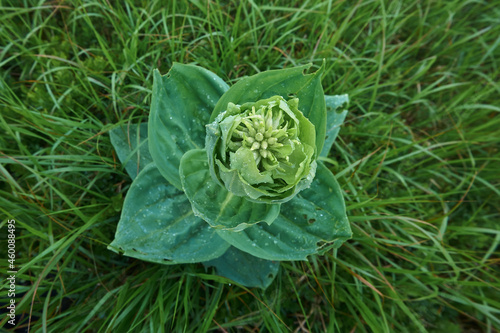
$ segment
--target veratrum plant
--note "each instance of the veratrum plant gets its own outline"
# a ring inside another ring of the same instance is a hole
[[[112,144],[133,181],[126,196],[115,238],[108,248],[134,258],[163,264],[202,263],[207,267],[214,266],[219,274],[247,287],[267,288],[277,274],[280,260],[306,260],[307,256],[337,248],[352,235],[341,190],[334,176],[322,162],[330,150],[347,112],[338,109],[349,102],[347,95],[325,96],[321,84],[324,65],[315,73],[303,74],[311,65],[264,72],[242,79],[230,87],[215,74],[200,67],[175,63],[166,76],[154,71],[153,97],[148,123],[116,127],[110,133]]]

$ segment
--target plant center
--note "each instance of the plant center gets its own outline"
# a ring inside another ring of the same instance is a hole
[[[253,107],[241,121],[232,133],[231,139],[229,145],[230,150],[235,151],[241,147],[249,148],[253,153],[257,165],[260,171],[271,170],[279,167],[279,163],[289,164],[288,157],[292,151],[292,140],[297,139],[297,130],[295,126],[295,122],[287,116],[276,103],[272,103],[262,106],[257,110]]]

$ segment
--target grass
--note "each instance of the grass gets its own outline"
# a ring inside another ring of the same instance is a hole
[[[16,290],[17,332],[495,332],[500,330],[499,199],[500,83],[500,1],[267,1],[199,1],[163,3],[159,1],[3,1],[0,5],[0,179],[1,234],[6,235],[8,219],[16,219]],[[145,121],[149,113],[153,68],[165,74],[174,62],[198,64],[214,72],[231,84],[241,77],[266,70],[311,63],[317,68],[325,58],[328,65],[323,81],[325,94],[350,94],[350,113],[326,162],[344,190],[354,237],[338,250],[305,262],[283,262],[276,280],[265,292],[233,284],[198,265],[164,266],[120,256],[105,248],[112,241],[130,179],[117,161],[107,132],[114,124]],[[6,257],[1,255],[0,266],[3,274],[9,269]],[[2,283],[1,302],[8,302],[6,283]],[[11,329],[6,316],[1,315],[0,328]],[[0,251],[7,252],[7,239],[3,236]]]

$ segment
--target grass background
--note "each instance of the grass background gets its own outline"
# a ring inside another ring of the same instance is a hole
[[[499,209],[500,73],[500,1],[325,1],[321,0],[289,1],[61,1],[0,1],[0,171],[1,253],[7,253],[6,222],[14,218],[17,223],[17,332],[138,332],[494,332],[500,329]],[[265,291],[237,286],[205,271],[201,265],[162,266],[120,256],[105,248],[112,241],[130,179],[116,158],[107,132],[115,125],[145,121],[149,113],[153,68],[166,73],[174,61],[202,65],[231,84],[241,77],[267,70],[312,63],[316,69],[325,58],[328,65],[323,81],[325,94],[350,94],[350,112],[327,162],[344,190],[354,237],[337,251],[302,262],[283,262],[277,280]],[[1,302],[8,301],[6,283],[2,280]],[[6,315],[1,315],[0,330],[10,329]],[[7,256],[1,255],[0,271],[7,272]]]

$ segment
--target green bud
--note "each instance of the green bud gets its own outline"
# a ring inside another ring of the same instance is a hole
[[[268,99],[258,101],[254,103],[246,103],[240,106],[229,102],[227,111],[219,115],[215,121],[207,128],[217,128],[219,123],[225,123],[224,128],[231,130],[215,131],[220,133],[206,142],[213,142],[213,147],[207,145],[207,153],[212,155],[208,159],[215,162],[210,165],[212,175],[219,183],[223,184],[236,195],[245,196],[251,201],[262,202],[285,202],[291,199],[299,190],[308,186],[313,179],[316,167],[314,142],[315,138],[315,128],[309,120],[302,115],[298,108],[299,102],[297,98],[286,101],[282,96],[275,96]],[[225,168],[219,169],[216,163],[221,163]],[[235,186],[234,181],[241,182],[240,186]],[[240,176],[234,177],[234,172]]]

